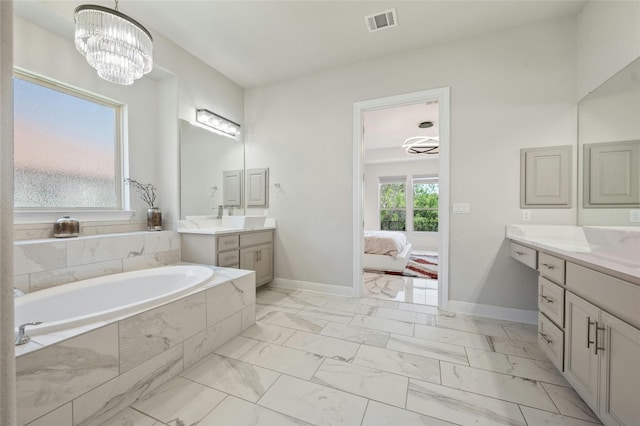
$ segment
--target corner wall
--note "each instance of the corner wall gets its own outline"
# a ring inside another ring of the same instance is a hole
[[[471,215],[452,215],[450,234],[450,300],[527,310],[537,310],[535,274],[511,259],[504,237],[506,224],[521,222],[519,204],[519,150],[525,147],[576,144],[575,18],[563,18],[324,71],[282,83],[247,90],[245,95],[246,159],[247,167],[270,166],[271,181],[281,183],[282,195],[270,199],[269,215],[278,219],[275,247],[275,275],[279,278],[351,287],[353,263],[352,219],[353,145],[353,102],[441,87],[451,86],[451,203],[471,203]],[[532,212],[532,223],[575,224],[576,209],[538,210]]]

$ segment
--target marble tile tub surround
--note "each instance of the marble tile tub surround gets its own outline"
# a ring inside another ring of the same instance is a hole
[[[640,226],[634,227],[613,227],[549,225],[507,225],[505,234],[508,239],[557,255],[574,262],[621,278],[636,284],[640,285]]]
[[[80,221],[80,235],[84,236],[126,233],[146,231],[147,227],[146,222],[140,222],[135,216],[128,220],[106,221]],[[23,224],[14,224],[13,229],[14,241],[53,238],[53,223],[25,223]]]
[[[255,272],[215,268],[214,276],[206,287],[176,300],[71,337],[59,332],[54,336],[36,336],[31,344],[36,345],[51,339],[59,341],[18,356],[16,360],[18,425],[98,425],[104,422],[198,362],[223,344],[251,327],[255,322]],[[219,310],[221,301],[230,307],[221,316]]]
[[[310,292],[261,287],[256,295],[257,321],[254,325],[172,380],[150,392],[105,424],[109,426],[128,424],[157,426],[187,424],[210,425],[360,425],[364,426],[445,425],[550,425],[595,426],[598,420],[540,351],[532,337],[536,334],[535,326],[492,319],[440,312],[435,307],[419,306],[433,321],[427,324],[389,319],[388,310],[407,312],[411,304],[370,298],[356,299]],[[412,333],[407,337],[388,328],[393,321],[410,328]],[[308,316],[309,312],[320,312],[334,317]],[[380,318],[385,322],[364,321],[359,317]],[[382,301],[387,311],[380,311]]]
[[[14,246],[14,286],[26,293],[81,280],[100,276],[173,264],[180,262],[180,237],[175,231],[143,232],[88,236],[65,239],[50,239],[15,241]]]

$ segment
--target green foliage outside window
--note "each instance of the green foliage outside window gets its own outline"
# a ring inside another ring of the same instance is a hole
[[[438,215],[439,187],[438,183],[424,183],[425,179],[416,179],[413,184],[413,230],[417,232],[438,232]],[[406,187],[405,183],[380,183],[380,230],[406,231],[407,216],[406,193]]]
[[[414,196],[413,201],[414,207],[413,211],[414,231],[423,232],[438,232],[438,217],[439,185],[436,183],[415,183],[413,186]]]
[[[405,183],[385,183],[380,185],[380,230],[406,231],[406,208]]]

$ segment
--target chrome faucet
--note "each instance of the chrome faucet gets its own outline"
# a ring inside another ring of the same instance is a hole
[[[24,296],[25,293],[18,289],[14,287],[13,292],[14,298],[15,298],[19,297]]]
[[[233,206],[229,206],[228,211],[228,215],[231,216],[233,215]]]
[[[31,341],[30,337],[26,334],[26,330],[24,329],[28,326],[35,325],[43,324],[40,320],[35,322],[31,322],[20,325],[19,328],[18,334],[15,340],[15,345],[22,345],[27,343]]]
[[[223,205],[219,205],[218,208],[218,212],[217,219],[221,219],[223,215]]]

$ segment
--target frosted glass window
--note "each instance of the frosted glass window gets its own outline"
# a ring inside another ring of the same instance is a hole
[[[18,209],[40,208],[45,209],[121,209],[120,127],[121,105],[108,103],[96,97],[21,75],[14,78],[14,206]]]

